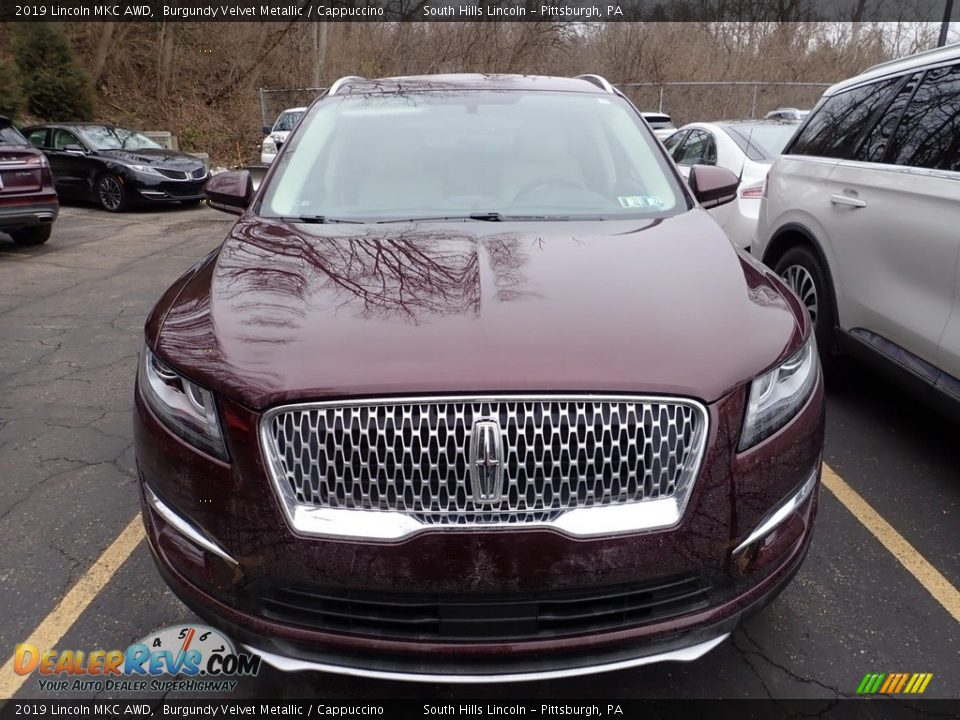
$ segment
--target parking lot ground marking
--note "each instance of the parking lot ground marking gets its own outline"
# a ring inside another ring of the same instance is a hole
[[[124,529],[66,594],[57,605],[22,642],[35,645],[42,650],[53,649],[93,600],[106,585],[145,536],[140,514],[138,512]],[[0,698],[12,698],[29,676],[14,674],[14,655],[12,654],[0,669]]]
[[[849,485],[827,465],[823,464],[822,482],[831,492],[863,526],[873,534],[880,542],[952,616],[960,624],[960,591],[913,547],[906,539],[875,510]]]

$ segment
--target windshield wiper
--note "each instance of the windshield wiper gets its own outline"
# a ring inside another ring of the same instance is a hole
[[[378,224],[418,222],[462,221],[469,220],[489,222],[534,221],[568,221],[574,219],[569,215],[531,214],[520,214],[514,215],[491,211],[485,212],[470,213],[466,215],[432,216],[397,218],[376,221]],[[599,220],[606,219],[601,216],[579,216],[575,219],[593,220]]]
[[[334,218],[321,215],[303,215],[295,217],[281,217],[280,220],[286,222],[295,222],[309,224],[338,224],[342,223],[355,224],[362,224],[362,221],[356,220]]]
[[[503,220],[503,216],[499,213],[493,212],[484,212],[482,213],[473,213],[466,215],[432,216],[393,218],[385,220],[377,220],[377,224],[403,223],[412,222],[429,222],[452,221],[477,220],[482,221],[499,221]]]

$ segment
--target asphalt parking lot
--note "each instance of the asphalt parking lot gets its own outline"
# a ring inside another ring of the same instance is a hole
[[[0,661],[41,625],[59,648],[123,648],[154,630],[193,619],[163,584],[142,541],[128,532],[133,549],[118,567],[91,567],[138,513],[133,465],[131,415],[133,377],[147,311],[170,282],[222,240],[232,219],[208,209],[167,209],[112,215],[87,207],[64,207],[48,245],[22,249],[0,234],[0,548]],[[932,672],[925,697],[956,698],[960,695],[960,431],[866,369],[842,362],[828,378],[826,461],[837,478],[824,492],[812,549],[797,579],[766,611],[748,621],[728,641],[695,663],[652,666],[587,678],[521,685],[426,687],[317,674],[279,674],[266,666],[256,679],[242,680],[231,697],[445,698],[832,698],[852,696],[866,672]],[[22,698],[42,697],[35,675],[14,687],[7,669],[0,681]],[[91,600],[76,619],[59,601],[81,581],[76,595]],[[889,524],[879,526],[841,490],[852,490]],[[59,697],[90,697],[82,693],[64,693]]]

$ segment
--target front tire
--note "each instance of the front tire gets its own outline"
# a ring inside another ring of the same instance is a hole
[[[24,246],[34,246],[43,244],[50,238],[52,230],[52,224],[46,224],[8,231],[11,237],[17,245]]]
[[[835,340],[834,331],[836,311],[829,287],[826,270],[817,255],[810,249],[804,246],[797,246],[789,250],[776,262],[774,270],[797,295],[812,319],[817,342],[822,356],[830,355],[835,350]]]
[[[101,176],[97,181],[96,186],[98,200],[102,208],[107,211],[116,213],[125,211],[129,206],[129,194],[124,185],[122,179],[117,176],[110,174]]]

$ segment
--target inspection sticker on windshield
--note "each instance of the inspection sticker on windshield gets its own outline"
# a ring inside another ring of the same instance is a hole
[[[663,202],[659,196],[645,195],[641,196],[617,196],[622,207],[627,208],[635,208],[658,207],[662,206]]]

